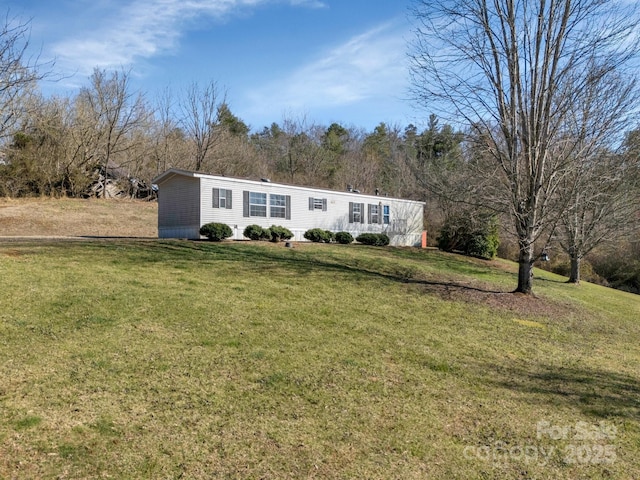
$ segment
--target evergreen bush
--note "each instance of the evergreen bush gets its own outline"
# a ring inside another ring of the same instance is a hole
[[[202,226],[199,231],[200,235],[205,236],[212,241],[221,241],[232,236],[233,234],[232,229],[227,225],[223,223],[208,223]]]
[[[357,236],[356,241],[363,244],[375,246],[384,246],[389,245],[390,241],[389,237],[383,233],[379,234],[375,233],[364,233]]]
[[[319,228],[312,228],[314,229],[307,230],[304,234],[304,238],[310,241],[318,243],[324,242],[325,243],[329,243],[334,239],[334,234],[330,231]]]
[[[353,236],[348,232],[342,231],[334,234],[335,241],[341,244],[351,244],[354,240]]]
[[[285,227],[281,226],[272,225],[268,230],[270,234],[270,241],[274,242],[278,242],[282,240],[288,240],[292,238],[294,234],[290,230]]]
[[[488,259],[493,259],[497,253],[499,244],[498,225],[497,220],[494,215],[483,214],[474,216],[468,213],[461,213],[446,220],[437,239],[439,249],[449,252],[457,251],[466,255]]]
[[[271,238],[269,230],[262,227],[256,224],[251,224],[253,225],[249,225],[244,229],[243,234],[245,237],[255,241],[260,240],[266,240]]]

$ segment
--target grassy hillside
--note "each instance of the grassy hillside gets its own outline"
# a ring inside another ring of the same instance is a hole
[[[157,203],[115,199],[106,200],[92,199],[87,200],[63,198],[59,199],[45,198],[11,199],[0,198],[0,237],[5,236],[111,236],[134,237],[157,237]]]
[[[538,271],[535,299],[503,293],[514,287],[514,265],[502,261],[484,262],[431,251],[355,246],[297,245],[292,249],[270,244],[161,241],[103,240],[67,242],[15,242],[0,245],[0,478],[567,478],[640,478],[640,297],[592,285],[568,286],[561,277]]]

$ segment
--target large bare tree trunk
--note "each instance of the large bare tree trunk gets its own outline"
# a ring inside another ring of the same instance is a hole
[[[580,280],[580,269],[581,259],[579,255],[574,255],[570,257],[570,276],[568,282],[569,283],[579,284]]]
[[[534,253],[532,245],[521,246],[519,254],[518,283],[515,293],[532,294]]]

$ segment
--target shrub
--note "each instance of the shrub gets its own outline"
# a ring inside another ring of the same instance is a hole
[[[281,240],[287,240],[292,238],[293,234],[290,230],[285,227],[280,226],[272,225],[268,230],[270,234],[270,240],[273,242],[278,242]]]
[[[232,229],[227,225],[223,223],[207,223],[201,227],[199,231],[200,235],[206,236],[209,240],[216,241],[221,241],[233,235]]]
[[[390,240],[388,236],[384,233],[380,234],[372,233],[364,233],[356,237],[356,241],[363,244],[377,246],[385,246],[389,244]]]
[[[251,224],[253,225],[249,225],[244,229],[243,234],[246,238],[253,240],[263,240],[270,239],[271,237],[269,230],[255,224]]]
[[[491,215],[482,214],[474,216],[473,213],[467,212],[448,218],[444,224],[437,239],[439,249],[450,252],[453,251],[458,251],[466,255],[490,259],[494,258],[497,253],[499,244],[498,229],[498,224],[496,218]]]
[[[341,231],[334,234],[335,241],[341,244],[349,244],[353,242],[354,240],[353,236],[348,232]]]
[[[307,230],[304,234],[304,238],[310,241],[318,243],[322,242],[326,243],[330,243],[333,239],[334,235],[331,231],[325,230],[318,228],[312,228],[314,229]]]

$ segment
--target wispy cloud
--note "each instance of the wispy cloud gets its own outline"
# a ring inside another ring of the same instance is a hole
[[[290,0],[290,4],[293,6],[300,6],[314,8],[327,8],[328,6],[325,2],[318,0]]]
[[[148,59],[160,54],[175,51],[184,32],[193,27],[193,21],[207,18],[220,20],[246,9],[277,2],[277,0],[129,0],[125,2],[114,3],[110,2],[104,9],[102,18],[87,19],[87,24],[95,26],[75,33],[60,40],[54,44],[52,49],[57,59],[57,65],[68,71],[75,71],[84,75],[90,73],[94,67],[107,68],[127,67],[140,60]],[[324,2],[317,0],[286,0],[293,7],[320,8],[325,6]]]
[[[350,39],[344,43],[326,52],[318,59],[265,86],[250,92],[248,96],[253,110],[268,109],[270,99],[277,99],[278,104],[293,110],[304,110],[329,107],[343,106],[369,100],[401,94],[406,84],[406,31],[403,26],[389,22]]]

